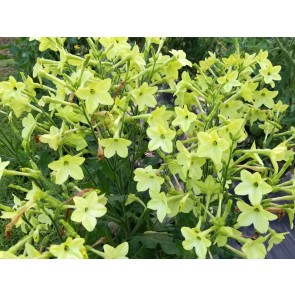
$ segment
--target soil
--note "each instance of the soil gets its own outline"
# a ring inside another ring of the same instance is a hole
[[[4,46],[13,44],[13,43],[16,38],[14,37],[0,37],[0,77],[0,81],[6,80],[10,77],[9,76],[14,74],[15,72],[14,61],[10,52],[8,48],[5,48],[1,49]]]

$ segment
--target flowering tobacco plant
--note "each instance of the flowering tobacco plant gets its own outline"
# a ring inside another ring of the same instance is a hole
[[[4,156],[0,160],[0,178],[15,177],[27,179],[25,187],[14,185],[14,205],[0,204],[1,218],[8,220],[5,232],[6,237],[13,235],[14,229],[20,227],[24,237],[7,250],[0,249],[0,258],[218,258],[231,253],[231,257],[250,258],[263,258],[277,244],[283,242],[286,232],[275,232],[271,223],[288,216],[292,228],[295,209],[295,179],[282,180],[282,176],[293,166],[295,129],[284,131],[280,122],[287,108],[279,99],[274,85],[281,79],[279,66],[272,65],[266,50],[250,54],[237,51],[228,57],[219,58],[213,53],[198,64],[191,64],[182,50],[172,50],[167,56],[160,53],[166,38],[147,38],[142,49],[135,45],[131,46],[126,38],[86,38],[90,50],[83,56],[71,54],[64,47],[65,38],[40,38],[40,51],[53,50],[60,58],[56,60],[38,58],[31,77],[22,76],[22,81],[17,81],[12,77],[0,83],[0,103],[11,124],[19,124],[20,128],[13,128],[21,140],[25,157],[19,170],[9,170],[10,160]],[[260,129],[264,137],[256,139],[248,132],[254,127]],[[162,95],[170,95],[174,102],[160,103]]]

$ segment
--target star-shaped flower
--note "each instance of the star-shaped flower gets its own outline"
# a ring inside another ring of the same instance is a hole
[[[281,80],[281,76],[277,73],[279,73],[281,69],[281,66],[273,66],[271,62],[268,62],[267,64],[262,67],[259,71],[259,72],[263,77],[266,84],[270,84],[272,81],[276,81]]]
[[[73,240],[70,236],[69,238],[68,236],[67,241],[59,245],[51,245],[49,249],[49,250],[53,255],[59,259],[83,259],[85,255],[83,255],[86,251],[84,245],[85,240],[82,238],[77,238]]]
[[[59,145],[61,142],[61,134],[60,130],[56,127],[55,126],[51,126],[50,129],[50,133],[48,134],[44,134],[40,136],[39,135],[39,140],[44,143],[46,143],[50,146],[49,147],[56,151],[57,150]]]
[[[237,80],[239,72],[237,71],[232,71],[234,72],[228,71],[225,76],[221,77],[218,78],[217,81],[219,84],[223,85],[223,88],[225,92],[230,92],[234,86],[235,87],[239,86],[242,84]]]
[[[176,134],[175,130],[168,129],[159,124],[157,125],[147,128],[147,134],[150,139],[148,146],[148,149],[152,151],[157,149],[160,148],[165,152],[167,153],[171,153],[173,149],[172,138],[173,140]]]
[[[237,221],[240,226],[248,226],[252,224],[253,224],[255,229],[259,232],[262,233],[266,233],[268,229],[269,225],[269,221],[271,221],[277,219],[276,215],[265,210],[261,205],[257,205],[251,206],[242,201],[237,201],[237,205],[241,212],[239,216],[238,217]]]
[[[147,204],[147,207],[153,210],[157,210],[157,217],[160,222],[164,222],[163,221],[166,215],[170,213],[171,211],[168,206],[167,202],[167,198],[164,192],[160,192],[151,190],[149,192],[151,199]]]
[[[270,193],[272,191],[272,187],[263,180],[259,172],[256,172],[253,174],[246,170],[242,170],[241,173],[241,178],[242,182],[236,186],[235,190],[234,190],[237,195],[248,195],[250,201],[252,205],[255,205],[260,204],[263,195]]]
[[[61,184],[65,182],[68,178],[70,176],[76,180],[80,180],[84,178],[83,172],[80,166],[85,160],[85,158],[76,156],[67,155],[60,158],[60,159],[49,164],[48,166],[51,170],[56,171],[56,179],[55,183],[57,184]]]
[[[99,142],[101,146],[105,147],[104,151],[104,155],[106,158],[110,158],[114,156],[115,153],[117,153],[120,157],[125,158],[127,157],[128,153],[128,149],[127,147],[133,143],[129,140],[122,138],[109,138],[107,139],[100,139]]]
[[[98,108],[99,104],[106,105],[112,105],[114,102],[109,92],[108,92],[111,86],[111,79],[104,79],[106,80],[97,81],[93,82],[87,86],[78,89],[76,92],[77,97],[86,101],[86,109],[89,114],[93,114],[96,109]]]
[[[138,105],[138,109],[140,112],[144,110],[146,106],[149,107],[155,107],[157,104],[157,102],[153,94],[155,94],[156,93],[158,89],[156,86],[152,87],[149,87],[147,83],[145,81],[140,87],[135,89],[131,92],[132,100]]]
[[[77,222],[81,222],[88,232],[93,231],[97,222],[97,218],[103,216],[107,212],[107,208],[105,206],[107,199],[102,195],[98,196],[96,192],[92,191],[93,192],[88,193],[86,197],[74,197],[73,200],[75,204],[76,208],[73,212],[71,216],[71,220]]]
[[[220,164],[221,162],[222,157],[223,153],[224,152],[230,147],[230,143],[227,140],[220,138],[216,130],[214,130],[208,133],[206,132],[198,132],[197,136],[199,140],[199,144],[196,155],[200,157],[210,158],[216,164]]]
[[[274,98],[278,95],[278,91],[269,91],[268,89],[264,88],[262,90],[258,91],[254,91],[253,95],[254,101],[254,107],[257,108],[262,107],[260,106],[264,105],[269,108],[272,108],[274,104],[273,98]]]
[[[189,129],[192,123],[197,120],[197,115],[191,112],[187,109],[187,105],[184,105],[184,108],[179,107],[175,107],[176,118],[172,121],[172,125],[175,126],[180,126],[184,133],[185,132]]]
[[[148,189],[159,192],[161,188],[161,184],[163,184],[164,180],[163,178],[157,175],[158,170],[157,169],[153,169],[151,165],[150,165],[145,168],[138,168],[134,171],[135,177],[134,175],[134,180],[138,182],[136,187],[138,191],[144,191]]]
[[[206,258],[207,249],[211,246],[211,241],[205,237],[207,235],[200,231],[196,228],[182,227],[181,232],[185,239],[182,243],[183,246],[185,250],[190,250],[194,248],[195,248],[195,252],[198,257],[203,259]]]
[[[268,236],[260,237],[257,239],[256,240],[248,239],[246,243],[243,245],[242,250],[246,255],[248,259],[264,259],[267,253],[264,243]]]
[[[103,246],[104,252],[104,259],[128,259],[127,255],[129,250],[129,247],[128,242],[123,242],[115,248],[111,246],[106,244]]]

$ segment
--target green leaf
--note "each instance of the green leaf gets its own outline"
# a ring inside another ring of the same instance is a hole
[[[141,235],[137,235],[132,238],[132,243],[138,244],[138,243],[142,244],[145,248],[154,249],[156,249],[158,245],[160,245],[162,249],[166,254],[171,255],[179,255],[180,252],[176,245],[175,241],[173,241],[173,237],[172,236],[165,233],[149,232],[145,232],[145,233]]]

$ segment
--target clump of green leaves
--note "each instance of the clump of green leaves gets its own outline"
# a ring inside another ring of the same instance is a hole
[[[276,83],[281,80],[280,67],[272,64],[266,50],[250,54],[237,51],[229,56],[219,59],[214,52],[197,64],[191,64],[183,50],[171,50],[168,55],[160,53],[166,38],[147,38],[141,51],[136,44],[131,46],[126,38],[86,38],[90,50],[82,56],[70,53],[65,47],[66,38],[40,38],[40,51],[50,50],[59,56],[58,60],[39,58],[34,67],[32,77],[22,74],[22,83],[12,78],[0,83],[1,104],[12,122],[21,120],[23,129],[17,134],[22,138],[22,147],[28,160],[26,166],[19,169],[9,169],[9,161],[0,161],[1,177],[13,176],[24,177],[31,184],[30,189],[19,187],[12,207],[2,203],[2,218],[10,220],[6,227],[6,236],[12,235],[14,227],[20,227],[25,237],[6,251],[0,252],[1,257],[56,258],[157,258],[216,257],[216,246],[243,258],[263,258],[274,245],[283,241],[285,233],[276,233],[268,223],[287,211],[292,225],[294,214],[294,179],[282,183],[281,176],[291,167],[294,157],[293,147],[295,135],[294,130],[282,131],[281,121],[287,108],[277,97]],[[264,135],[261,143],[249,140],[247,130],[255,123]],[[174,98],[174,106],[158,105],[157,100],[161,93],[171,93]],[[253,239],[243,235],[243,228],[254,225]],[[283,192],[280,198],[271,194]],[[232,247],[234,241],[241,246]],[[44,157],[50,159],[44,164]]]

